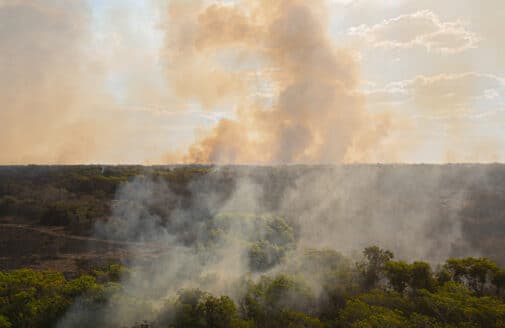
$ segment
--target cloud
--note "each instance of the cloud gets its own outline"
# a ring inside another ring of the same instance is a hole
[[[502,141],[495,133],[500,130],[496,123],[502,121],[505,115],[505,79],[497,75],[472,72],[450,74],[418,75],[410,79],[388,83],[381,86],[369,82],[365,91],[368,106],[379,111],[389,111],[393,120],[390,134],[391,138],[386,139],[381,152],[386,160],[391,157],[399,159],[414,158],[424,147],[429,149],[429,161],[451,162],[486,161],[495,161],[502,158],[499,150],[503,147]]]
[[[415,104],[423,113],[454,115],[460,114],[464,114],[469,111],[479,109],[490,109],[498,107],[503,107],[505,104],[505,78],[500,77],[492,74],[486,74],[474,72],[464,72],[466,73],[446,74],[441,74],[429,76],[419,75],[411,79],[392,82],[381,87],[373,86],[369,87],[366,91],[369,100],[376,102],[391,102]]]
[[[469,30],[464,22],[460,20],[452,21],[442,21],[436,14],[429,10],[423,10],[410,14],[406,14],[393,18],[384,20],[380,23],[373,25],[362,25],[350,28],[348,32],[349,35],[361,38],[374,47],[393,49],[408,49],[418,47],[424,48],[429,52],[447,54],[459,53],[476,47],[480,39],[476,34]]]

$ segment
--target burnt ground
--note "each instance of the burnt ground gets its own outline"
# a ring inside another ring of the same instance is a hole
[[[0,270],[9,270],[23,268],[28,268],[40,270],[56,270],[69,275],[84,272],[92,268],[114,263],[128,263],[133,245],[136,251],[141,250],[146,258],[156,257],[163,249],[160,245],[156,245],[99,239],[92,237],[72,235],[62,227],[49,227],[25,223],[18,219],[5,219],[0,222]]]

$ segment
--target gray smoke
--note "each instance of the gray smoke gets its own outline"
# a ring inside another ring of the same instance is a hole
[[[256,168],[238,167],[217,167],[184,184],[147,173],[123,185],[118,190],[112,218],[96,226],[97,237],[132,241],[131,258],[127,265],[134,268],[133,273],[123,278],[121,289],[111,295],[108,304],[92,315],[101,324],[112,326],[131,326],[140,319],[154,320],[163,306],[179,290],[185,288],[198,288],[237,299],[240,293],[240,281],[245,277],[256,279],[259,275],[296,270],[298,259],[310,249],[334,249],[352,257],[365,247],[375,245],[394,251],[397,258],[408,260],[426,260],[436,264],[454,255],[479,255],[466,240],[462,228],[461,212],[473,186],[486,181],[486,171],[469,169],[464,166],[362,166],[270,167]],[[83,327],[83,316],[89,319],[90,315],[75,305],[60,323],[60,327]],[[268,239],[274,246],[264,248],[267,263],[258,270],[252,267],[250,256],[253,245],[262,245]],[[281,226],[283,232],[281,243],[272,238],[272,231]],[[318,291],[318,282],[312,277],[308,277],[314,290]],[[270,221],[275,216],[283,219]]]

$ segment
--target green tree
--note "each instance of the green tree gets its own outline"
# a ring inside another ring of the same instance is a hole
[[[225,328],[230,328],[235,326],[239,320],[239,319],[236,307],[234,303],[230,298],[226,296],[222,296],[218,298],[210,296],[207,296],[201,305],[203,314],[205,321],[206,327]]]
[[[496,288],[497,294],[497,295],[502,296],[503,296],[503,292],[505,291],[505,269],[501,269],[497,271],[496,271],[493,278],[493,281],[492,281]]]
[[[292,277],[285,275],[280,275],[273,278],[264,276],[256,283],[250,282],[241,302],[241,310],[247,320],[254,321],[257,326],[267,328],[272,327],[282,327],[289,316],[288,314],[299,313],[304,313],[308,316],[312,316],[315,312],[316,306],[316,300],[311,291],[305,283]]]
[[[287,310],[281,312],[277,322],[278,327],[295,328],[324,328],[323,324],[318,318],[312,317],[302,312],[298,312]]]
[[[467,284],[473,291],[482,296],[484,292],[485,285],[492,280],[493,275],[499,270],[498,266],[492,261],[486,258],[476,258],[468,257],[470,258],[458,259],[448,259],[446,262],[445,267],[455,281]]]
[[[388,261],[385,265],[384,271],[387,278],[390,284],[396,292],[402,293],[407,286],[410,282],[411,278],[411,269],[410,265],[405,262],[401,261]]]
[[[70,304],[71,300],[64,297],[63,292],[66,282],[62,274],[50,271],[44,271],[38,272],[25,269],[8,272],[0,272],[0,316],[6,318],[5,322],[9,323],[14,327],[24,328],[25,327],[44,327],[55,321],[58,316],[61,315]]]
[[[403,328],[408,326],[407,318],[404,317],[400,311],[394,310],[379,306],[373,306],[365,303],[359,300],[349,300],[340,315],[340,322],[342,327],[357,328]]]
[[[264,240],[251,244],[248,252],[249,264],[250,269],[254,271],[264,271],[271,268],[275,265],[279,263],[283,257],[285,253],[285,248],[271,243],[265,240]]]
[[[426,289],[432,291],[435,287],[435,281],[431,267],[428,263],[424,262],[415,262],[410,266],[411,273],[411,277],[410,286],[414,289]]]
[[[392,252],[387,250],[384,250],[376,246],[372,246],[364,249],[363,253],[364,257],[364,261],[358,263],[358,268],[361,273],[363,281],[363,287],[367,290],[375,287],[383,275],[385,266],[387,262],[391,260],[394,256]]]
[[[481,297],[475,296],[471,290],[466,286],[456,282],[448,282],[433,293],[426,290],[419,291],[420,297],[416,299],[416,308],[421,311],[425,315],[434,318],[440,322],[449,325],[454,325],[457,327],[471,326],[476,327],[504,327],[505,319],[505,305],[499,299],[487,296]]]
[[[5,316],[1,315],[0,316],[0,328],[11,328],[12,326],[12,324],[10,322]]]
[[[227,296],[216,297],[197,289],[193,290],[187,290],[181,291],[175,305],[175,313],[173,323],[174,328],[182,327],[189,328],[228,328],[247,327],[247,322],[240,319],[234,302]]]
[[[205,322],[201,312],[201,305],[202,299],[207,295],[202,291],[197,289],[195,290],[185,290],[180,292],[178,299],[175,305],[175,316],[173,324],[174,328],[183,328],[185,327],[190,328],[194,328],[205,327]]]

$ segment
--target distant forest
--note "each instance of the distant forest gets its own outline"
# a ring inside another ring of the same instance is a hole
[[[279,215],[289,223],[297,221],[300,211],[295,204],[287,208],[280,205],[288,189],[297,187],[306,208],[317,207],[321,200],[318,194],[319,183],[313,184],[313,177],[322,176],[331,188],[341,189],[351,197],[363,197],[352,215],[371,218],[375,215],[387,216],[391,223],[413,221],[418,212],[429,210],[428,216],[433,220],[432,230],[424,233],[444,236],[446,227],[456,221],[460,226],[462,237],[452,245],[450,256],[465,256],[470,248],[475,254],[487,256],[501,265],[505,265],[505,172],[505,165],[497,164],[484,165],[476,164],[432,165],[379,165],[312,166],[281,166],[265,167],[231,166],[220,167],[206,166],[8,166],[0,167],[0,217],[18,217],[36,224],[52,226],[62,226],[71,233],[82,235],[92,234],[97,221],[108,220],[111,216],[118,187],[140,176],[164,183],[173,196],[161,205],[155,204],[149,209],[154,213],[166,218],[176,208],[197,208],[198,219],[215,215],[212,208],[201,206],[192,186],[192,181],[206,179],[198,192],[214,194],[214,201],[224,203],[234,191],[240,179],[246,178],[263,188],[257,199],[263,212]],[[331,203],[320,216],[329,221],[339,214]],[[448,204],[458,195],[458,204],[452,209]],[[429,194],[430,199],[421,202]]]

